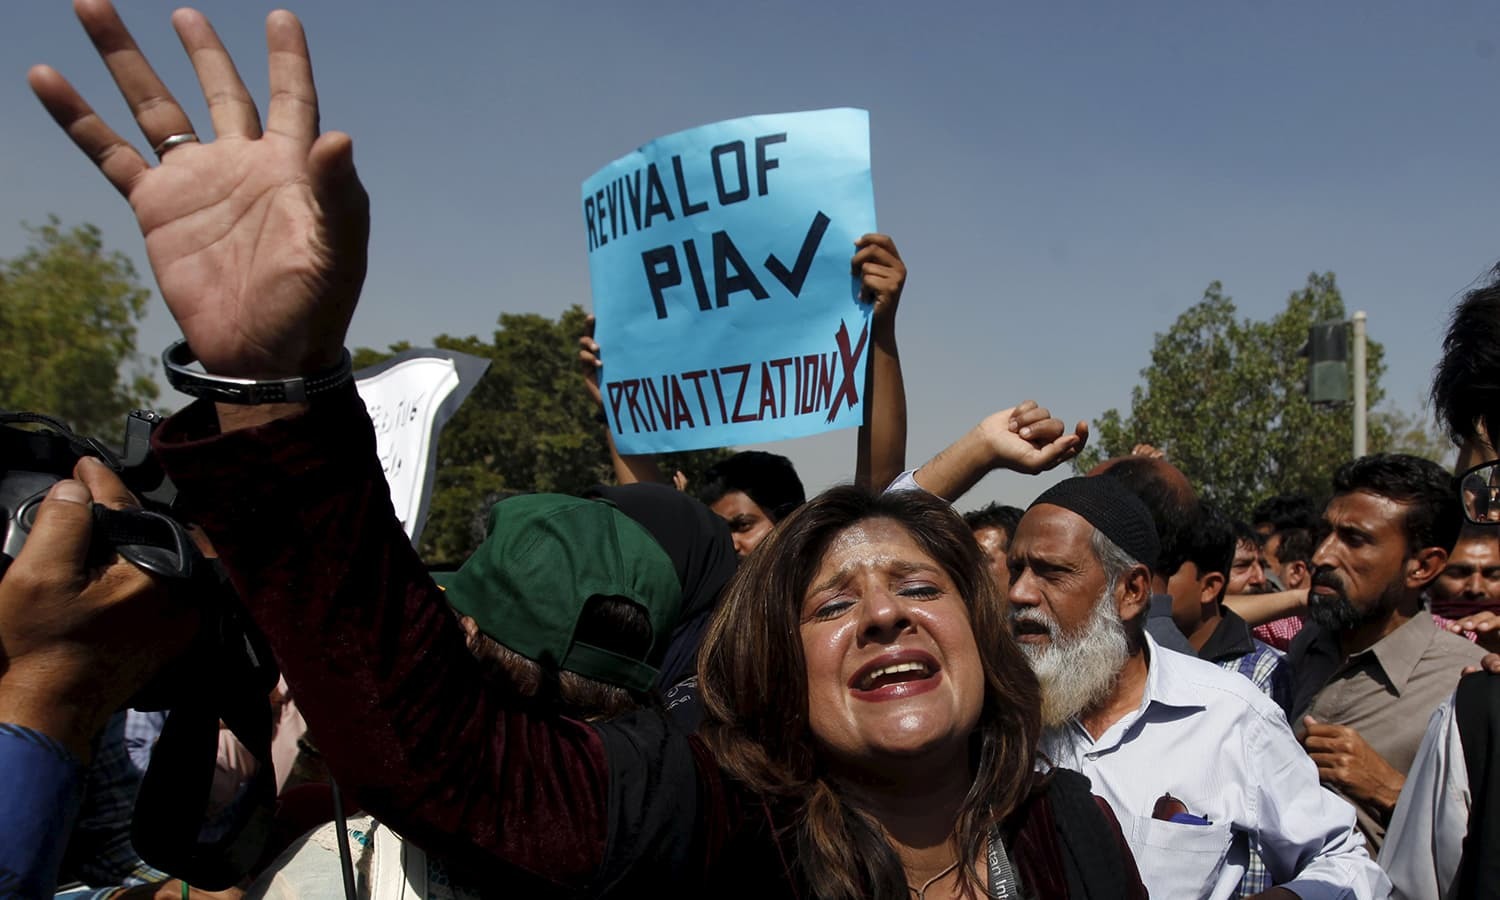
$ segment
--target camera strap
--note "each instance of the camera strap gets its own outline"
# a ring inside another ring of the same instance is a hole
[[[991,833],[987,845],[987,864],[989,880],[988,895],[996,900],[1018,900],[1019,894],[1013,869],[997,826]]]
[[[201,564],[201,555],[182,526],[164,514],[142,509],[111,509],[96,503],[92,507],[96,545],[110,546],[128,561],[149,573],[179,581],[190,581]]]
[[[232,819],[218,834],[204,835],[203,826],[218,757],[220,722],[217,706],[206,703],[189,703],[171,708],[138,792],[131,823],[131,843],[144,862],[209,891],[233,887],[256,865],[267,843],[274,819],[275,777],[270,755],[270,707],[266,702],[262,717],[252,724],[241,719],[232,730],[257,759],[257,770],[231,803]]]
[[[123,464],[116,453],[97,439],[80,437],[59,420],[43,414],[0,410],[0,425],[11,426],[0,429],[0,473],[11,469],[44,472],[69,478],[78,459],[86,456],[95,457],[117,473],[123,470]],[[13,427],[21,425],[41,425],[42,429]]]

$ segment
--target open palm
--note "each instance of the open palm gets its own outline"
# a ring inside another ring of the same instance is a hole
[[[324,368],[338,358],[364,275],[369,205],[352,166],[352,142],[342,133],[318,134],[318,109],[309,56],[300,24],[290,13],[274,12],[267,21],[272,99],[265,130],[235,67],[207,20],[192,10],[178,10],[172,21],[193,63],[209,106],[217,139],[210,143],[183,143],[166,150],[156,168],[98,117],[60,73],[40,65],[28,76],[34,92],[63,129],[130,203],[138,218],[161,293],[193,351],[211,373],[243,377],[284,377]],[[77,13],[153,148],[172,135],[193,134],[193,126],[144,58],[108,0],[74,0]]]

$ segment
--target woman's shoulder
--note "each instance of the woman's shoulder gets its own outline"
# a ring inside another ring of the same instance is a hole
[[[1011,819],[1012,842],[1024,882],[1036,897],[1134,898],[1147,896],[1133,858],[1114,813],[1104,800],[1092,794],[1089,779],[1074,770],[1055,768],[1040,774],[1029,796]]]

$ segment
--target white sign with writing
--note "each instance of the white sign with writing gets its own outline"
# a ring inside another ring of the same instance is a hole
[[[436,465],[436,444],[442,428],[488,367],[488,362],[468,355],[438,350],[409,351],[357,373],[356,385],[375,429],[378,453],[390,491],[395,511],[409,537],[415,544],[426,519]]]

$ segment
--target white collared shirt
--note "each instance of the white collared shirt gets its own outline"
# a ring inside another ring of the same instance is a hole
[[[1403,900],[1424,900],[1449,896],[1461,860],[1472,802],[1466,759],[1457,725],[1455,699],[1451,697],[1434,711],[1390,821],[1378,860],[1394,884],[1394,896]]]
[[[1274,885],[1284,886],[1304,898],[1386,898],[1391,884],[1369,855],[1355,824],[1354,808],[1319,784],[1316,768],[1292,734],[1281,709],[1246,678],[1204,661],[1162,649],[1147,635],[1148,680],[1140,706],[1095,740],[1075,721],[1047,735],[1042,749],[1058,766],[1074,769],[1090,777],[1094,793],[1110,803],[1134,855],[1143,880],[1153,897],[1226,899],[1234,895],[1246,868],[1249,846],[1258,849]],[[1167,794],[1182,802],[1190,814],[1208,819],[1207,825],[1174,823],[1151,817],[1157,800]]]

